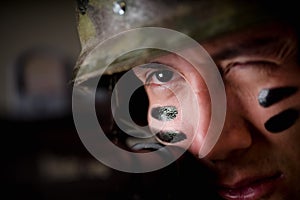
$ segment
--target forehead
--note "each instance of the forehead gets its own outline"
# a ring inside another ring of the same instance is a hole
[[[265,24],[249,27],[250,28],[232,32],[232,33],[220,36],[208,41],[205,41],[200,43],[209,53],[215,60],[224,59],[230,56],[234,56],[235,52],[234,51],[238,49],[239,50],[251,49],[255,51],[256,49],[261,48],[269,48],[289,43],[295,45],[297,44],[297,37],[292,27],[285,24],[277,23],[271,23],[269,24]],[[249,54],[251,52],[244,52]]]
[[[228,61],[235,61],[235,58],[240,58],[237,60],[242,61],[242,57],[254,59],[260,59],[264,58],[268,60],[272,60],[276,63],[280,63],[296,53],[298,49],[298,37],[292,27],[284,24],[272,23],[259,26],[254,26],[241,30],[233,32],[229,34],[223,35],[207,41],[200,41],[199,43],[208,53],[217,64],[221,64]],[[172,54],[155,59],[155,61],[162,62],[171,66],[174,64],[189,64],[180,57]],[[183,51],[187,51],[187,49],[183,49]]]

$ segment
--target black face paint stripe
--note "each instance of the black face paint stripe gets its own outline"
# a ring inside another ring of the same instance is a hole
[[[296,121],[299,117],[299,113],[297,110],[293,109],[288,109],[270,118],[265,124],[265,128],[270,132],[274,133],[278,133],[283,131],[291,127]]]
[[[161,131],[155,135],[161,140],[161,141],[171,143],[176,143],[186,139],[187,138],[186,134],[182,133],[183,132],[173,131]]]
[[[156,119],[162,121],[168,121],[172,120],[177,117],[178,112],[176,107],[174,106],[164,106],[162,107],[158,107],[152,108],[151,112],[151,116]]]
[[[281,87],[279,88],[263,89],[259,92],[258,96],[258,100],[259,104],[263,107],[268,107],[290,96],[296,92],[298,88],[296,87]]]

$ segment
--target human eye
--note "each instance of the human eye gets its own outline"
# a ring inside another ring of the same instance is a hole
[[[138,70],[135,70],[138,75],[143,81],[146,86],[152,85],[152,86],[156,85],[157,86],[168,85],[172,84],[181,79],[181,75],[173,69],[170,67],[164,64],[158,63],[149,63],[138,67]]]
[[[172,80],[174,76],[174,72],[170,70],[166,69],[161,69],[163,70],[158,70],[150,73],[150,74],[146,76],[146,84],[156,84],[160,85],[168,82]]]

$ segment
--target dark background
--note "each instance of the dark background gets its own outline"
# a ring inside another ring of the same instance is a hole
[[[183,156],[180,160],[161,170],[143,174],[133,174],[116,171],[105,166],[88,153],[79,138],[74,125],[71,109],[71,96],[72,86],[70,82],[74,64],[80,51],[80,45],[76,29],[76,1],[69,0],[61,1],[39,0],[41,1],[5,1],[1,3],[0,20],[1,29],[0,84],[0,116],[2,153],[1,166],[1,178],[2,192],[0,198],[11,199],[39,199],[43,200],[62,199],[84,199],[89,200],[98,199],[188,199],[195,196],[199,199],[213,199],[204,195],[210,194],[206,178],[206,171],[187,154]],[[28,63],[32,60],[36,61],[30,68]],[[51,66],[52,62],[56,63]]]

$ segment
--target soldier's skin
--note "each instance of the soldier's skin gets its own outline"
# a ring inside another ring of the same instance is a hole
[[[167,55],[152,61],[163,64],[170,68],[156,70],[152,68],[137,68],[136,75],[145,83],[145,87],[150,103],[148,116],[149,126],[161,132],[157,136],[159,141],[166,145],[175,145],[185,147],[191,143],[188,149],[200,163],[205,165],[214,172],[215,188],[223,198],[235,200],[272,199],[300,199],[300,161],[300,123],[299,119],[300,99],[299,93],[300,79],[299,57],[298,48],[299,38],[290,27],[278,24],[263,24],[259,27],[252,27],[225,35],[214,33],[212,39],[203,39],[200,43],[211,56],[221,72],[225,87],[227,98],[227,109],[224,127],[219,139],[212,150],[203,158],[199,159],[199,152],[210,123],[211,109],[210,97],[204,80],[194,68],[185,60],[175,55]],[[107,7],[94,0],[94,6],[102,5],[97,10],[91,5],[83,6],[87,13],[81,15],[82,19],[79,28],[83,31],[81,35],[83,46],[82,57],[78,60],[82,61],[90,48],[94,46],[93,41],[99,42],[105,39],[104,35],[110,36],[131,27],[142,27],[143,23],[133,24],[134,20],[139,20],[146,16],[142,11],[150,12],[149,2],[155,3],[163,1],[144,1],[143,7],[135,6],[142,13],[125,21],[131,13],[129,8],[123,18],[111,12],[110,2],[106,1]],[[248,11],[250,15],[266,14],[268,17],[269,12],[251,12],[247,9],[261,0],[238,8],[233,7],[242,12],[233,18],[224,18],[233,11],[226,3],[220,7],[216,4],[205,7],[190,14],[183,32],[187,29],[193,30],[195,25],[204,25],[204,29],[195,34],[210,33],[227,23],[234,27],[241,25],[249,26],[244,21],[244,11]],[[153,11],[160,11],[145,21],[148,26],[148,20],[157,19],[159,13],[165,13],[163,7],[154,6]],[[282,5],[290,5],[290,2],[281,2],[275,13],[285,15],[286,10]],[[155,25],[172,28],[171,24],[183,21],[170,19],[167,23]],[[273,2],[267,1],[264,8],[273,11]],[[197,14],[207,14],[214,10],[211,15],[190,20]],[[91,64],[90,69],[96,69],[101,68],[101,62],[95,65]],[[171,3],[165,7],[172,11],[175,4]],[[172,107],[172,112],[165,108],[157,109],[164,106]],[[132,5],[137,5],[140,1],[131,1]],[[154,110],[167,110],[166,112],[158,112]],[[208,24],[206,19],[214,19]],[[296,12],[290,9],[289,13]],[[229,23],[227,19],[234,20]],[[94,18],[88,19],[95,14]]]
[[[269,24],[247,29],[200,43],[207,50],[222,73],[227,97],[227,109],[226,118],[223,130],[218,141],[210,153],[204,158],[198,160],[212,170],[216,175],[215,181],[216,189],[223,198],[236,200],[245,199],[277,199],[300,199],[300,121],[298,117],[300,106],[300,94],[298,90],[300,83],[300,71],[298,55],[297,36],[289,26],[277,24]],[[155,73],[155,69],[135,70],[139,78],[146,84],[145,88],[150,102],[148,118],[150,126],[161,131],[177,131],[185,134],[187,138],[173,143],[166,141],[160,141],[167,145],[174,145],[183,146],[188,142],[192,141],[189,151],[198,158],[199,149],[210,122],[210,100],[206,85],[199,73],[187,62],[178,56],[172,54],[159,58],[153,61],[169,66],[174,71],[171,77],[169,72],[168,77],[162,71]],[[292,87],[296,90],[289,95],[283,96],[267,107],[260,105],[258,101],[259,93],[264,89],[270,90],[282,87]],[[157,120],[151,116],[151,108],[159,106],[175,106],[179,111],[177,117],[168,121]],[[287,121],[279,115],[275,120],[269,120],[274,116],[289,109],[293,112],[287,111],[289,120]],[[200,118],[198,122],[192,121],[196,115],[192,114],[196,109],[199,105]],[[192,94],[196,94],[197,104],[191,103]],[[190,116],[181,117],[185,113],[190,113]],[[176,99],[171,90],[176,92]],[[179,104],[178,98],[184,99]],[[165,128],[160,128],[163,123]]]

